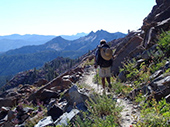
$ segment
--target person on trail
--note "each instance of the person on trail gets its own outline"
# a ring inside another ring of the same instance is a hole
[[[103,90],[104,89],[105,91],[105,79],[107,80],[109,88],[111,88],[112,87],[110,81],[111,74],[112,58],[112,53],[113,53],[109,46],[109,45],[106,44],[106,40],[102,39],[100,42],[100,45],[98,45],[95,55],[95,62],[94,67],[97,68],[99,64],[100,69],[99,67],[99,75],[102,79]]]

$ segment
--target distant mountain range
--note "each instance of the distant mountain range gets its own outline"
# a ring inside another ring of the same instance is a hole
[[[58,36],[56,37],[44,44],[40,45],[25,46],[17,49],[11,50],[8,51],[3,54],[8,55],[20,55],[36,53],[40,52],[49,51],[56,51],[61,53],[63,52],[67,52],[74,51],[72,52],[78,51],[83,53],[79,54],[76,54],[76,57],[74,53],[70,54],[71,53],[67,54],[61,56],[66,57],[75,58],[90,50],[94,49],[98,45],[100,40],[103,39],[104,39],[108,42],[114,39],[116,39],[121,38],[125,36],[125,34],[118,32],[114,33],[110,33],[106,31],[102,30],[100,30],[94,33],[93,31],[88,34],[87,36],[81,37],[78,39],[70,41],[65,39],[60,36]]]
[[[56,37],[57,36],[49,36],[39,35],[35,35],[25,34],[27,35],[12,34],[13,35],[1,36],[0,37],[0,52],[5,52],[9,50],[19,48],[23,46],[30,45],[38,45],[43,44],[52,39]]]
[[[39,45],[44,44],[52,39],[56,37],[57,36],[49,35],[43,35],[29,34],[23,35],[15,34],[11,34],[13,35],[0,36],[0,52],[5,52],[12,49],[20,48],[24,46],[33,45]],[[61,35],[61,37],[67,40],[74,40],[87,35],[87,33],[78,33],[75,35]]]
[[[115,39],[122,38],[127,34],[119,33],[121,32],[114,33],[110,33],[106,31],[102,30],[100,30],[96,32],[91,32],[87,35],[78,39],[74,40],[67,40],[63,38],[60,36],[58,36],[47,42],[43,44],[39,45],[26,46],[16,49],[10,50],[4,53],[0,53],[0,76],[6,76],[13,75],[19,72],[27,70],[34,68],[38,68],[43,66],[46,62],[50,61],[60,56],[62,57],[77,58],[81,56],[91,50],[95,49],[96,47],[99,43],[101,39],[105,39],[108,42],[113,40]]]

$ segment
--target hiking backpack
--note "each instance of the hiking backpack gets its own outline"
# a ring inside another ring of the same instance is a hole
[[[95,55],[95,63],[101,67],[108,67],[112,65],[112,59],[108,60],[103,59],[100,53],[100,49],[103,48],[111,48],[106,44],[102,44],[104,45],[99,45],[97,48]]]

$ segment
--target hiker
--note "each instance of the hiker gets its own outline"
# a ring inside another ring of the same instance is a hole
[[[100,45],[98,45],[95,55],[95,63],[94,67],[97,68],[99,64],[100,69],[99,67],[99,75],[102,79],[102,84],[104,91],[105,89],[105,79],[107,80],[109,88],[111,88],[110,77],[111,77],[111,73],[112,57],[112,51],[108,45],[106,44],[106,40],[103,39],[100,41]]]

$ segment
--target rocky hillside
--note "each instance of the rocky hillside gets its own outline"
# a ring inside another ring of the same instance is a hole
[[[115,51],[114,56],[112,70],[113,76],[111,92],[107,96],[104,94],[99,96],[87,88],[83,88],[83,83],[78,83],[84,74],[89,72],[90,65],[93,65],[94,52],[87,54],[82,57],[80,62],[71,69],[51,80],[46,82],[38,82],[27,84],[22,84],[17,87],[3,92],[0,96],[0,108],[1,106],[0,118],[2,122],[0,124],[6,126],[12,126],[16,125],[23,126],[33,126],[37,127],[46,126],[63,126],[64,123],[67,126],[121,126],[122,120],[125,120],[120,114],[121,110],[118,100],[118,98],[129,100],[131,104],[135,104],[130,114],[126,114],[127,118],[126,121],[128,121],[128,117],[132,117],[133,121],[129,126],[140,126],[145,127],[149,126],[160,127],[169,127],[170,125],[169,121],[170,115],[169,111],[170,109],[170,56],[169,57],[170,49],[170,31],[170,17],[169,13],[170,5],[170,0],[156,0],[157,5],[154,6],[152,11],[144,20],[143,25],[139,31],[131,31],[126,37],[117,40],[113,40],[109,43]],[[142,114],[138,116],[134,115],[137,110]],[[95,71],[96,75],[94,78],[101,84]],[[11,107],[16,107],[13,109],[9,108]],[[30,107],[27,105],[33,105]],[[69,124],[66,122],[70,121]]]
[[[16,75],[11,79],[3,86],[2,85],[1,90],[8,90],[8,89],[17,87],[21,84],[33,84],[37,82],[47,82],[51,80],[61,74],[67,70],[71,69],[74,65],[75,65],[79,62],[78,58],[77,60],[69,59],[70,58],[57,57],[57,58],[51,61],[44,64],[44,66],[38,69],[35,68],[33,69],[21,72]]]

